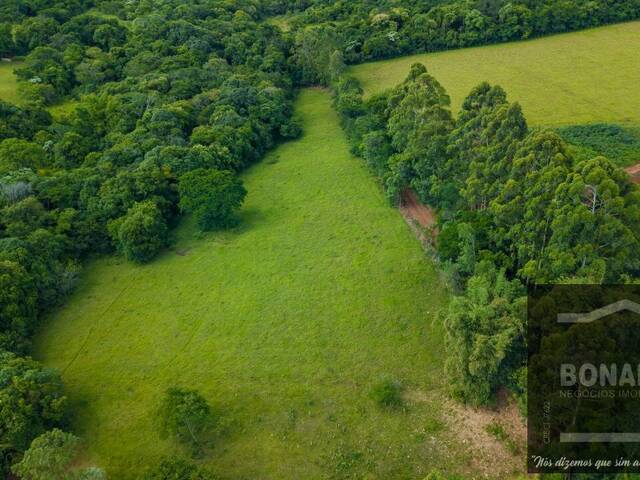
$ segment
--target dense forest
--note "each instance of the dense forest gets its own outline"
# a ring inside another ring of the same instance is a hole
[[[75,285],[83,260],[92,255],[119,252],[132,262],[148,262],[171,242],[171,230],[182,212],[194,214],[201,230],[231,227],[246,192],[237,175],[279,142],[301,134],[291,110],[296,86],[318,83],[334,85],[336,106],[354,149],[380,178],[393,204],[407,187],[440,211],[441,225],[438,253],[463,294],[453,302],[447,322],[451,335],[451,368],[458,380],[455,393],[468,401],[488,403],[501,384],[523,393],[523,285],[534,282],[628,281],[639,272],[640,194],[621,171],[603,156],[575,162],[561,137],[550,131],[531,131],[519,106],[508,102],[502,88],[483,84],[470,93],[458,117],[451,115],[447,93],[422,65],[415,65],[406,81],[395,89],[365,100],[356,81],[343,75],[345,64],[409,53],[513,40],[640,17],[640,0],[404,2],[402,8],[388,1],[296,2],[245,0],[150,1],[4,0],[0,6],[0,56],[23,58],[16,71],[23,101],[19,106],[0,101],[0,470],[36,479],[43,460],[55,450],[58,468],[65,471],[79,440],[68,431],[70,414],[60,375],[28,357],[31,337],[42,315],[61,303]],[[168,459],[148,478],[207,478],[197,467]],[[269,15],[290,13],[289,33],[266,21]],[[105,478],[101,469],[76,470],[74,478]],[[203,407],[192,392],[177,392],[202,411]],[[64,114],[52,116],[47,106],[66,105]]]

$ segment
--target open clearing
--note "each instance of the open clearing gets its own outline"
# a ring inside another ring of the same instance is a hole
[[[458,111],[463,100],[473,87],[482,81],[501,85],[507,92],[511,100],[520,102],[530,124],[552,126],[601,122],[640,124],[640,91],[637,87],[640,82],[640,22],[630,22],[583,31],[520,42],[403,57],[351,67],[350,72],[360,79],[367,95],[394,86],[406,77],[412,63],[421,62],[444,85],[451,97],[454,111]]]
[[[20,65],[16,62],[6,62],[2,61],[0,64],[0,100],[7,101],[13,103],[17,103],[19,98],[17,90],[17,80],[13,71]]]
[[[13,62],[0,62],[0,100],[6,101],[15,104],[20,104],[20,96],[18,92],[18,83],[17,78],[14,73],[14,69],[19,68],[22,62],[15,61]],[[76,107],[78,103],[76,100],[70,99],[47,108],[54,118],[59,119]]]
[[[446,303],[447,293],[435,269],[398,212],[387,205],[381,191],[360,161],[350,155],[327,91],[314,89],[303,90],[296,104],[306,132],[301,139],[280,146],[244,176],[249,195],[242,211],[242,225],[232,232],[197,235],[189,219],[178,228],[176,246],[148,266],[136,266],[115,258],[98,259],[86,268],[79,288],[65,306],[46,320],[35,342],[36,358],[61,370],[74,408],[73,428],[86,440],[85,460],[106,467],[111,478],[138,479],[141,469],[171,451],[175,444],[156,435],[152,415],[165,388],[173,385],[199,389],[222,418],[215,443],[204,461],[223,478],[423,478],[432,466],[451,471],[475,470],[469,444],[452,434],[445,398],[443,331],[436,315]],[[381,410],[369,396],[371,386],[385,376],[397,379],[407,386],[407,412]]]

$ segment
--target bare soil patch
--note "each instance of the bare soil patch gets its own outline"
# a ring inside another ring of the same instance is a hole
[[[505,393],[500,395],[495,408],[477,408],[461,404],[445,396],[437,399],[444,414],[444,419],[450,432],[467,449],[469,460],[467,477],[473,480],[488,479],[506,479],[525,474],[526,466],[525,462],[526,448],[526,426],[525,421],[519,412],[516,403]],[[519,449],[515,454],[504,441],[499,440],[487,431],[488,426],[496,424],[500,425],[511,441]],[[432,402],[436,401],[432,396],[420,391],[408,391],[405,398],[410,402]]]
[[[435,211],[427,205],[420,203],[418,196],[412,189],[406,189],[402,192],[399,209],[404,219],[425,248],[435,246],[437,234],[437,229],[436,225],[437,221]]]
[[[640,163],[637,164],[626,168],[625,170],[630,176],[633,183],[640,184]]]
[[[410,189],[405,189],[401,194],[401,200],[400,209],[402,213],[414,220],[424,229],[432,227],[436,224],[436,216],[434,210],[430,207],[421,203],[420,202],[416,193]]]

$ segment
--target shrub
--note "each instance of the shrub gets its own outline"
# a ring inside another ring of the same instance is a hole
[[[180,179],[179,189],[180,195],[180,208],[185,212],[193,213],[196,217],[199,226],[203,231],[232,227],[238,222],[234,212],[241,206],[247,193],[241,181],[232,172],[213,169],[197,169],[183,175]]]
[[[380,407],[393,409],[402,407],[404,403],[402,397],[403,387],[400,382],[392,379],[385,379],[374,385],[371,392],[371,396],[373,399]]]
[[[168,231],[166,223],[156,204],[152,200],[135,203],[124,216],[114,221],[109,223],[109,232],[119,251],[123,253],[127,259],[141,263],[151,260],[166,245]]]
[[[302,124],[298,118],[292,118],[287,122],[283,123],[280,127],[280,134],[282,138],[289,140],[299,138],[302,134]]]

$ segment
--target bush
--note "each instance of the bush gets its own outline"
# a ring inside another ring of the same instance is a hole
[[[161,212],[152,200],[135,203],[124,216],[114,221],[109,224],[109,232],[119,251],[123,253],[127,259],[140,263],[149,262],[167,243],[168,228]]]
[[[299,138],[302,134],[303,129],[300,120],[297,118],[293,118],[280,126],[280,134],[282,138],[289,140]]]
[[[371,395],[373,399],[380,407],[393,409],[402,407],[404,403],[402,397],[403,387],[400,382],[392,379],[385,379],[378,383],[372,388]]]
[[[212,169],[197,169],[183,175],[180,179],[179,189],[180,195],[180,208],[185,212],[193,213],[196,217],[199,227],[204,231],[232,227],[238,222],[234,212],[241,206],[247,193],[241,181],[232,172]]]

